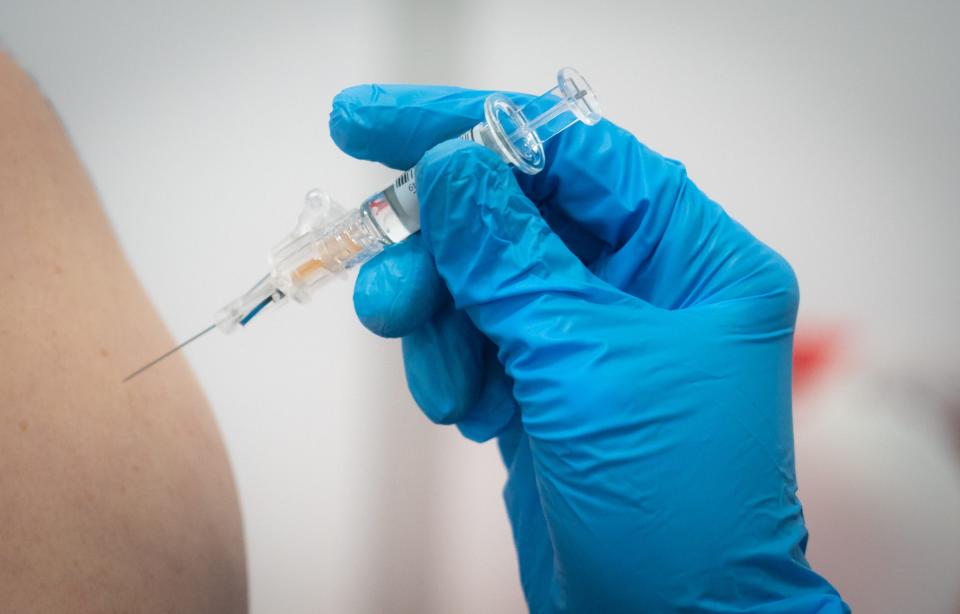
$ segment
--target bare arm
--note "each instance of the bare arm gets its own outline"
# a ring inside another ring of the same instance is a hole
[[[0,604],[5,612],[240,612],[246,609],[245,563],[238,503],[227,457],[207,403],[183,358],[173,357],[164,363],[162,376],[142,377],[121,386],[120,379],[152,351],[173,344],[124,259],[87,178],[58,121],[34,85],[7,56],[0,54]]]

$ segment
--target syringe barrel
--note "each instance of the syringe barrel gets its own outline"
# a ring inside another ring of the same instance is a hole
[[[361,206],[361,211],[365,211],[376,226],[381,236],[381,240],[387,245],[399,242],[420,229],[419,201],[416,182],[415,169],[409,169],[397,177],[387,188],[367,198]],[[502,147],[492,134],[489,124],[485,121],[479,123],[459,137],[462,140],[475,142],[501,154],[507,163],[512,162],[502,152]]]

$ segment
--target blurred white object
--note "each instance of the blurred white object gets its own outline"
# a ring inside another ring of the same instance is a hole
[[[920,612],[927,614],[956,614],[960,608],[960,460],[943,405],[929,395],[921,394],[902,377],[882,377],[863,373],[838,375],[813,399],[796,407],[796,432],[799,493],[810,533],[808,557],[814,568],[831,580],[856,613],[889,614]]]

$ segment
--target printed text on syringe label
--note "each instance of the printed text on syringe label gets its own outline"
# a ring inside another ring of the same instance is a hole
[[[392,186],[394,195],[401,210],[401,218],[405,217],[402,212],[406,212],[407,216],[414,217],[419,221],[419,205],[415,175],[415,169],[409,169],[400,175],[395,181]]]
[[[402,229],[396,235],[387,231],[389,238],[395,242],[419,230],[419,203],[416,191],[415,170],[410,169],[399,176],[383,193],[384,198],[388,201],[391,207],[390,213],[393,219],[388,222],[402,226]]]
[[[416,182],[415,169],[409,169],[403,173],[389,186],[382,192],[382,196],[390,205],[390,210],[375,208],[372,211],[375,219],[391,241],[396,242],[419,230],[420,226],[419,213],[419,202]],[[462,134],[459,138],[467,141],[480,142],[480,133],[481,124]],[[375,196],[373,203],[378,200]]]

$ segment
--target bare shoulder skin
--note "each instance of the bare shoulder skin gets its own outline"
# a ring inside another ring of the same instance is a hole
[[[239,506],[229,464],[210,408],[185,361],[177,355],[165,361],[163,377],[141,377],[121,385],[121,379],[153,350],[174,344],[122,255],[88,179],[59,122],[31,80],[6,55],[0,54],[0,610],[17,612],[246,612],[246,572]]]

